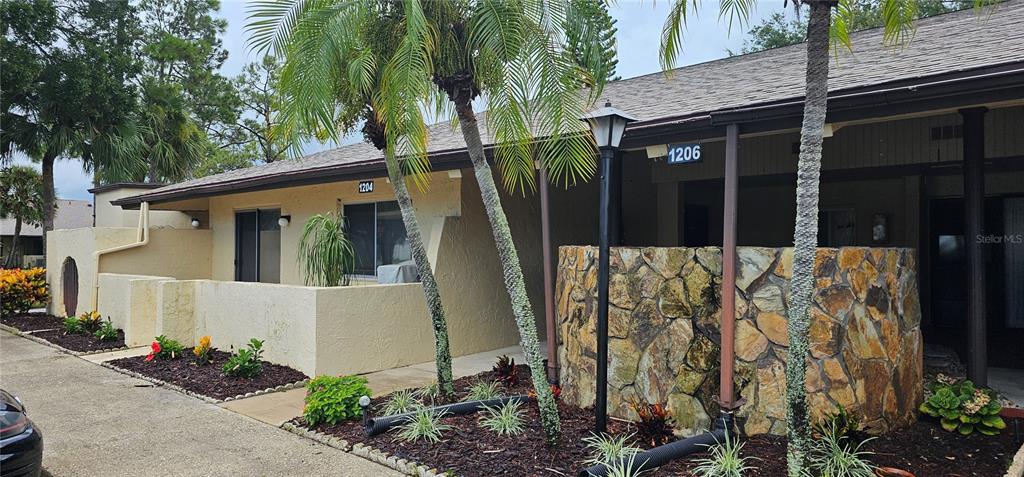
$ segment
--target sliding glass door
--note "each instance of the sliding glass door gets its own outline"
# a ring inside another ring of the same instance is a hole
[[[280,215],[280,209],[260,209],[256,210],[235,212],[235,233],[236,237],[235,256],[235,278],[238,281],[272,283],[280,283],[280,228],[278,222]]]

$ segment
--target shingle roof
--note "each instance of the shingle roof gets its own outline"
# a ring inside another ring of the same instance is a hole
[[[1012,0],[979,12],[970,10],[940,15],[918,21],[914,38],[908,45],[898,48],[883,45],[881,28],[852,33],[853,52],[840,49],[837,61],[830,64],[829,93],[899,81],[1024,61],[1024,0]],[[678,68],[669,75],[660,72],[609,83],[601,96],[640,120],[638,126],[646,122],[686,117],[735,108],[803,98],[806,48],[800,44]],[[139,199],[153,195],[165,197],[170,193],[275,176],[285,178],[290,175],[381,161],[382,157],[370,144],[357,143],[288,160],[223,173],[170,185],[135,197]],[[429,152],[434,153],[460,150],[466,147],[461,135],[446,122],[429,126]],[[491,142],[481,119],[485,144]]]
[[[93,207],[91,202],[86,200],[57,199],[54,220],[54,229],[72,229],[92,226],[93,221]],[[0,219],[0,236],[13,235],[16,221],[12,218]],[[38,226],[22,225],[21,236],[42,236],[42,229]]]

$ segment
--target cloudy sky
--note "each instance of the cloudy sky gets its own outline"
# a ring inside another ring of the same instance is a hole
[[[619,58],[618,75],[626,78],[659,71],[658,52],[661,28],[671,2],[666,0],[656,2],[620,0],[612,8],[612,14],[617,20],[618,33],[617,38]],[[680,58],[680,65],[694,64],[728,56],[727,50],[739,51],[747,27],[734,27],[730,34],[726,20],[718,21],[719,3],[711,1],[703,1],[697,17],[691,17],[685,40],[683,53]],[[243,0],[223,0],[220,15],[228,20],[228,28],[224,40],[224,45],[230,56],[221,71],[228,76],[237,75],[245,63],[256,61],[256,55],[249,55],[244,30],[247,5]],[[87,189],[91,188],[91,178],[82,172],[80,163],[75,160],[59,160],[55,167],[55,184],[59,198],[90,199]],[[751,23],[755,24],[775,12],[791,13],[790,9],[784,8],[782,0],[761,1],[753,13]]]

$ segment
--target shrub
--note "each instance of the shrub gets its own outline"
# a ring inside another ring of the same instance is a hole
[[[212,349],[211,340],[210,336],[207,335],[200,338],[198,345],[193,348],[193,354],[194,354],[196,363],[200,365],[208,364],[210,361],[210,353]]]
[[[95,337],[101,341],[115,341],[118,337],[117,331],[112,324],[111,320],[109,318],[101,324],[99,328],[93,333]]]
[[[410,412],[419,408],[421,404],[416,397],[416,392],[409,390],[400,390],[391,394],[382,411],[384,415],[389,415],[400,414]]]
[[[78,318],[81,326],[81,330],[87,333],[94,333],[99,330],[103,322],[101,315],[96,311],[90,311],[88,312],[83,312]]]
[[[436,442],[440,441],[443,432],[450,430],[451,426],[443,424],[440,421],[445,415],[444,411],[440,412],[430,409],[417,411],[413,420],[395,427],[399,432],[397,439],[412,442],[420,440],[426,440],[432,442]]]
[[[673,431],[674,422],[663,404],[651,404],[637,401],[631,404],[631,406],[638,416],[640,420],[637,424],[637,436],[644,442],[653,447],[665,444],[674,436]]]
[[[43,305],[49,301],[50,296],[48,286],[46,282],[45,269],[41,268],[23,269],[0,269],[0,315],[5,316],[16,313],[26,312],[35,306]]]
[[[848,438],[856,443],[862,442],[868,437],[862,429],[860,417],[856,414],[848,411],[842,405],[838,405],[836,411],[827,414],[812,426],[814,435],[819,437],[824,435],[831,429],[835,429],[836,436],[842,438]]]
[[[358,418],[362,415],[362,410],[359,404],[359,397],[372,395],[366,379],[358,376],[346,376],[342,377],[328,376],[321,376],[309,381],[306,387],[307,391],[305,399],[304,418],[308,425],[315,426],[321,423],[332,425],[341,422]]]
[[[868,462],[867,457],[872,453],[860,450],[864,444],[872,439],[870,438],[855,444],[847,437],[840,436],[834,422],[825,428],[823,434],[815,441],[810,453],[810,468],[818,475],[829,477],[875,477],[874,466]]]
[[[65,317],[63,320],[63,330],[64,334],[76,334],[82,332],[81,323],[77,317],[71,316],[73,317]]]
[[[245,349],[241,349],[237,352],[232,354],[222,368],[222,372],[226,375],[247,378],[252,378],[258,375],[262,372],[262,361],[261,363],[263,341],[252,338]]]
[[[951,432],[955,431],[963,435],[969,435],[976,431],[986,435],[995,435],[1007,426],[999,415],[1001,408],[997,394],[991,389],[975,387],[972,381],[951,378],[940,374],[935,382],[929,386],[929,397],[919,407],[920,411],[930,416],[939,418],[942,428]]]
[[[518,370],[515,363],[515,360],[506,355],[503,355],[498,357],[496,364],[492,367],[492,371],[496,374],[496,380],[508,387],[512,387],[518,383]]]
[[[595,465],[605,462],[614,462],[633,454],[640,452],[641,450],[633,445],[634,433],[614,437],[606,433],[598,434],[593,434],[582,439],[584,443],[591,453],[591,457],[584,462],[588,465]]]
[[[151,343],[151,351],[146,357],[145,361],[151,361],[156,358],[163,359],[175,359],[183,354],[183,347],[178,341],[168,338],[164,334],[156,337],[154,342]]]
[[[483,410],[486,415],[481,418],[480,422],[481,426],[499,435],[510,436],[522,434],[525,430],[522,406],[521,402],[517,401],[513,401],[496,408],[484,406]]]
[[[745,472],[756,469],[746,463],[753,458],[740,456],[743,444],[729,438],[727,433],[724,441],[708,447],[708,457],[700,458],[695,461],[698,466],[693,470],[698,477],[742,477]]]
[[[466,401],[485,400],[493,399],[502,396],[498,388],[499,384],[495,382],[486,383],[488,382],[478,381],[471,386],[465,398]]]

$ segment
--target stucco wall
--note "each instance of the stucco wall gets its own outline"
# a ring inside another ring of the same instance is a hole
[[[609,316],[609,412],[619,417],[636,418],[629,404],[635,400],[666,404],[682,434],[705,431],[718,409],[720,328],[721,249],[716,247],[693,248],[615,247],[610,255]],[[818,249],[814,270],[817,287],[810,315],[810,350],[807,375],[808,404],[813,418],[834,410],[837,404],[863,417],[868,430],[879,432],[908,425],[915,421],[917,405],[922,401],[922,351],[915,251],[909,249],[849,247]],[[788,345],[787,324],[792,258],[792,248],[739,247],[738,254],[736,294],[736,391],[746,401],[737,412],[737,424],[745,434],[785,434],[785,362]],[[581,406],[594,405],[596,363],[597,247],[561,247],[557,296],[562,341],[560,356],[563,399]]]
[[[150,229],[150,242],[145,246],[104,255],[100,259],[99,272],[138,275],[169,277],[180,279],[210,278],[212,233],[208,230],[176,229]],[[49,311],[58,315],[64,315],[64,302],[61,273],[62,265],[67,257],[74,259],[78,269],[78,314],[91,307],[91,295],[97,271],[92,255],[95,251],[135,242],[137,238],[137,228],[126,228],[101,227],[76,229],[56,230],[47,233],[47,263],[51,264],[47,270],[47,279],[51,286],[52,298]],[[100,293],[102,301],[103,289]]]
[[[162,277],[101,273],[99,277],[100,286],[99,305],[103,318],[109,318],[115,327],[124,330],[126,346],[142,346],[151,342],[156,333],[157,293],[159,284],[174,279],[167,277]]]

